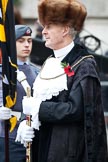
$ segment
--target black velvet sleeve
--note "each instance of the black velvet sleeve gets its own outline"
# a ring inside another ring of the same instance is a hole
[[[59,123],[63,123],[80,122],[83,118],[83,106],[82,93],[80,83],[76,88],[71,90],[69,95],[68,100],[67,102],[60,102],[62,101],[56,102],[48,101],[42,102],[41,107],[40,105],[39,116],[39,120],[43,122]]]

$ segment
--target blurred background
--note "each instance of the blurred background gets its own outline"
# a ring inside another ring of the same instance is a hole
[[[108,55],[108,31],[107,33],[108,27],[108,1],[106,0],[92,0],[94,1],[86,0],[79,0],[84,3],[87,9],[88,13],[88,15],[85,24],[83,32],[82,31],[81,36],[86,35],[93,35],[98,38],[101,42],[100,48],[99,48],[95,51],[99,54],[106,55],[104,54]],[[22,18],[24,19],[25,23],[31,26],[33,31],[33,37],[35,37],[37,31],[36,30],[36,19],[38,18],[37,11],[37,2],[40,0],[13,0],[15,5],[18,9],[21,14]],[[87,38],[87,42],[91,41],[91,46],[89,47],[94,48],[96,47],[93,47],[99,43],[95,44],[94,43],[95,40]]]
[[[84,3],[87,9],[88,13],[84,26],[81,32],[77,37],[78,38],[74,41],[77,41],[87,47],[88,51],[92,54],[93,54],[96,59],[99,69],[101,83],[102,89],[102,96],[104,111],[106,124],[107,132],[108,130],[108,101],[107,103],[108,97],[108,1],[106,0],[91,0],[93,1],[87,0],[79,0]],[[40,0],[13,0],[14,2],[15,23],[18,24],[25,24],[29,25],[32,29],[33,31],[32,35],[33,39],[33,48],[30,57],[31,62],[39,66],[41,66],[45,60],[50,54],[51,56],[52,51],[44,46],[44,41],[41,33],[42,29],[42,27],[38,24],[37,19],[38,21],[37,8],[37,2]]]

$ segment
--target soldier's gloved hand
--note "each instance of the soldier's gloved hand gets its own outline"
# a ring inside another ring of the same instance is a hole
[[[26,147],[27,146],[27,142],[32,142],[32,140],[34,137],[34,129],[26,124],[26,120],[25,120],[21,122],[18,128],[17,133],[16,140],[14,141],[18,142],[22,142],[20,143],[22,144]]]
[[[0,108],[0,120],[7,120],[11,118],[11,109],[3,106],[1,107]]]

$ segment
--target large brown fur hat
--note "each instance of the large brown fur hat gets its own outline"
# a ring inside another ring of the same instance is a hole
[[[76,0],[40,0],[38,6],[38,15],[40,23],[44,26],[44,24],[50,22],[55,23],[68,24],[76,30],[79,31],[82,29],[83,24],[86,17],[87,13],[85,6],[80,2]]]

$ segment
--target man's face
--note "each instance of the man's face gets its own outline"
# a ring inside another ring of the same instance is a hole
[[[44,37],[46,42],[45,45],[45,46],[54,50],[56,50],[64,47],[64,37],[66,33],[65,30],[66,29],[65,26],[61,26],[60,24],[54,24],[48,23],[50,24],[46,24],[43,29],[42,33]]]
[[[16,40],[16,44],[17,54],[17,58],[23,61],[25,61],[29,56],[31,52],[32,48],[32,40],[31,36],[22,36],[22,37]]]

